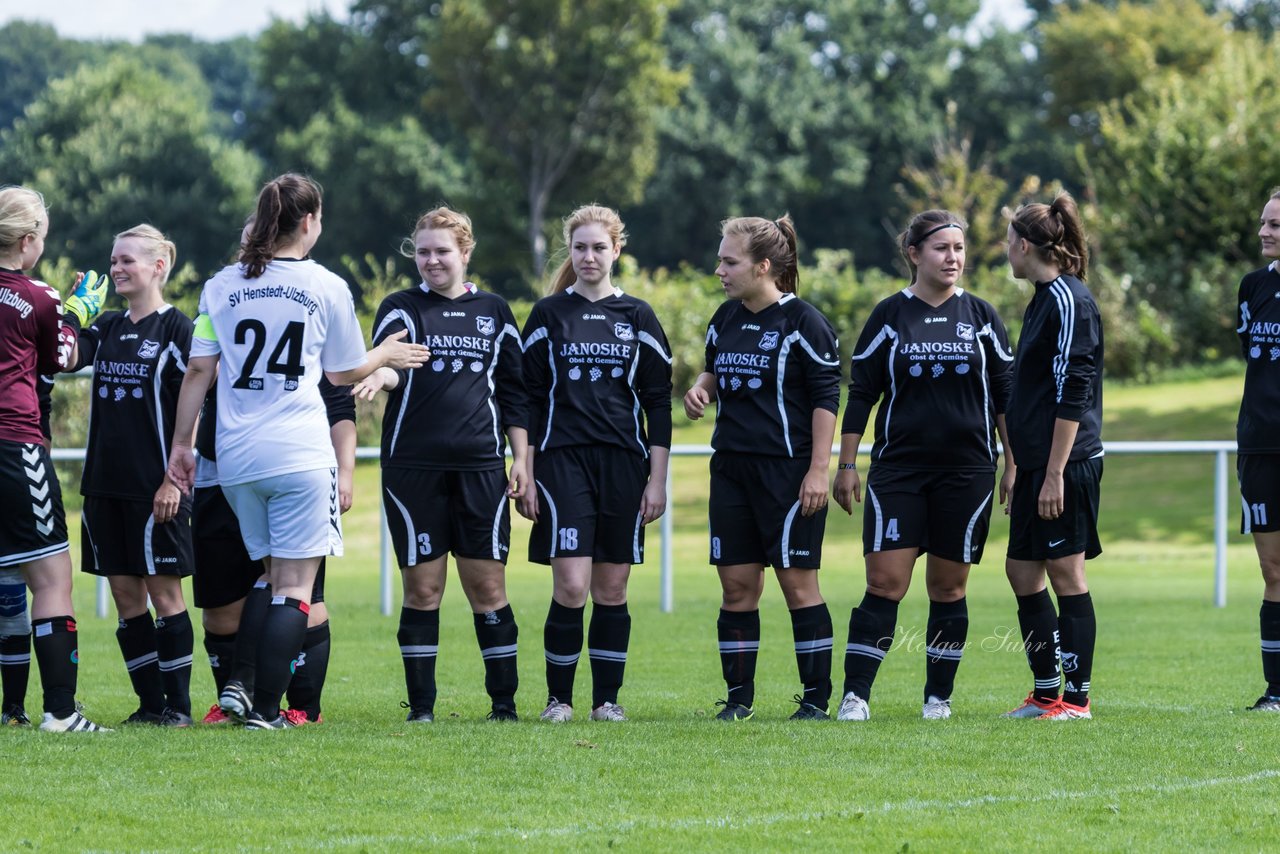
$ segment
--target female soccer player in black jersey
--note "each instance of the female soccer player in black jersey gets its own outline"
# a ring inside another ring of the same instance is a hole
[[[1013,383],[1007,414],[1012,452],[1005,465],[1017,470],[1009,505],[1010,531],[1006,572],[1017,599],[1020,627],[1035,688],[1008,717],[1065,720],[1091,718],[1089,691],[1097,624],[1085,574],[1085,561],[1102,553],[1096,529],[1104,450],[1101,442],[1103,335],[1098,307],[1083,281],[1087,270],[1088,246],[1076,205],[1070,194],[1060,193],[1051,204],[1026,204],[1012,214],[1007,236],[1010,268],[1015,277],[1032,281],[1036,290],[1025,312],[1013,370]],[[1057,597],[1059,616],[1046,588],[1046,575]]]
[[[648,304],[615,288],[611,280],[611,270],[625,242],[624,225],[614,210],[591,204],[574,211],[563,223],[568,256],[557,272],[549,295],[535,305],[524,328],[524,368],[530,403],[530,478],[534,485],[519,500],[520,513],[535,521],[529,548],[530,560],[552,566],[553,596],[544,631],[548,702],[541,719],[559,723],[572,719],[574,677],[583,642],[583,618],[588,592],[594,604],[587,641],[593,681],[592,720],[626,721],[619,699],[630,636],[627,582],[632,564],[643,562],[644,526],[661,516],[666,506],[666,478],[671,432],[671,356],[665,333]]]
[[[59,483],[42,434],[36,377],[66,369],[79,330],[98,314],[106,288],[106,278],[91,273],[81,276],[74,293],[64,305],[54,289],[25,275],[41,258],[49,226],[48,212],[39,193],[23,187],[0,187],[0,375],[5,378],[0,390],[0,566],[18,568],[32,594],[30,613],[34,649],[44,692],[42,730],[54,732],[91,732],[103,729],[79,713],[75,699],[79,663],[76,622],[73,615],[71,563]]]
[[[1264,581],[1264,591],[1260,614],[1261,650],[1266,691],[1250,708],[1260,711],[1280,712],[1280,187],[1274,188],[1261,214],[1259,233],[1262,255],[1271,263],[1244,276],[1238,290],[1238,333],[1247,368],[1237,426],[1238,474],[1242,497],[1242,533],[1252,534]]]
[[[370,400],[379,389],[390,392],[383,422],[381,449],[383,501],[392,541],[402,573],[404,599],[398,635],[409,698],[408,722],[434,721],[439,618],[449,552],[454,553],[459,579],[472,609],[477,639],[485,666],[492,720],[516,721],[518,628],[505,591],[505,568],[510,542],[509,497],[522,495],[527,477],[527,407],[521,367],[522,349],[515,319],[505,300],[466,281],[466,271],[475,243],[470,217],[442,206],[421,215],[404,249],[414,260],[423,280],[419,286],[387,296],[375,318],[374,341],[407,330],[408,340],[425,344],[433,352],[430,363],[410,372],[382,368],[357,386],[355,394]],[[513,450],[510,478],[506,475],[504,432]]]
[[[164,300],[163,288],[176,262],[176,246],[151,225],[142,224],[116,235],[111,257],[111,278],[127,309],[107,312],[81,332],[70,371],[93,365],[89,428],[81,490],[85,497],[82,515],[81,571],[108,578],[118,615],[117,640],[140,707],[124,722],[186,727],[192,723],[189,692],[194,636],[182,591],[182,579],[193,572],[189,503],[165,474],[176,405],[191,344],[193,320]],[[155,604],[154,621],[148,604]]]
[[[839,467],[832,494],[849,514],[862,493],[855,460],[871,409],[882,397],[867,482],[863,532],[867,587],[862,603],[851,612],[845,662],[844,696],[837,717],[841,720],[867,720],[871,687],[881,661],[892,646],[899,604],[907,591],[917,556],[927,551],[926,582],[930,603],[926,635],[926,674],[923,715],[927,719],[948,718],[955,675],[966,643],[968,620],[965,594],[970,565],[980,561],[988,531],[997,458],[996,434],[1006,446],[1005,419],[1013,359],[1004,325],[991,305],[957,287],[965,267],[965,224],[949,211],[929,210],[914,217],[898,241],[913,275],[911,285],[879,303],[867,320],[851,358],[849,401],[844,417]],[[1013,470],[1007,465],[999,496],[1003,504],[1013,480]]]
[[[817,580],[827,508],[828,472],[839,394],[838,342],[830,323],[813,307],[799,299],[796,232],[789,215],[773,221],[751,216],[724,221],[717,271],[728,299],[712,316],[707,331],[705,368],[683,399],[688,417],[701,418],[714,393],[717,407],[710,472],[710,562],[717,567],[724,597],[717,625],[722,669],[729,693],[717,720],[744,720],[753,716],[754,680],[760,635],[759,603],[763,590],[765,565],[773,566],[792,617],[797,662],[803,689],[793,719],[828,719],[833,624]]]

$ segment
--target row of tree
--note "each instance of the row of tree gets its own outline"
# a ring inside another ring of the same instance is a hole
[[[623,209],[635,276],[708,293],[720,219],[728,215],[793,213],[816,296],[850,301],[813,274],[865,289],[899,274],[893,235],[915,209],[947,206],[970,219],[970,283],[1016,317],[1023,294],[1002,272],[1003,208],[1065,185],[1084,201],[1095,246],[1093,283],[1108,310],[1111,372],[1139,376],[1166,364],[1223,356],[1231,349],[1233,282],[1257,259],[1256,218],[1269,186],[1280,183],[1280,46],[1274,38],[1280,5],[1270,1],[1034,2],[1026,30],[973,31],[979,0],[754,0],[455,0],[426,7],[412,0],[356,0],[346,21],[316,14],[300,24],[278,21],[257,37],[214,43],[174,35],[133,44],[71,42],[43,25],[15,22],[0,29],[0,178],[40,188],[53,208],[50,270],[102,262],[114,231],[146,219],[171,233],[188,263],[173,286],[180,300],[231,254],[260,180],[285,168],[308,171],[326,186],[326,234],[317,253],[371,293],[406,284],[412,267],[393,258],[417,213],[441,201],[469,211],[477,225],[476,277],[514,299],[537,292],[562,214],[581,202],[598,201]],[[868,305],[890,290],[858,295]]]

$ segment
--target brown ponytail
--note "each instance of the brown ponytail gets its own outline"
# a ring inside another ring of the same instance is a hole
[[[766,260],[770,261],[770,270],[778,289],[784,293],[797,293],[799,281],[797,253],[798,240],[793,221],[785,212],[779,219],[771,221],[758,217],[738,217],[725,220],[721,223],[722,237],[733,236],[741,238],[744,242],[746,252],[753,264]]]
[[[267,183],[260,192],[249,232],[244,242],[240,259],[245,268],[244,276],[251,279],[260,277],[277,249],[294,236],[306,215],[319,213],[322,201],[322,190],[319,184],[307,177],[293,173],[285,173]]]
[[[1069,193],[1063,191],[1058,194],[1050,204],[1032,203],[1020,206],[1011,217],[1011,226],[1016,234],[1029,242],[1038,256],[1044,261],[1054,264],[1061,271],[1075,276],[1083,281],[1087,278],[1088,251],[1087,240],[1075,200]]]

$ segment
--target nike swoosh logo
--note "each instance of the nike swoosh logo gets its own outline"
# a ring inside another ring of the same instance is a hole
[[[1057,541],[1053,541],[1049,543],[1049,548],[1055,548],[1065,543],[1065,538]]]

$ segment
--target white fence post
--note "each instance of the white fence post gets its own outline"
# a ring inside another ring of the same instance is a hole
[[[661,521],[661,535],[660,610],[664,613],[670,613],[674,610],[673,547],[673,506],[674,508],[672,469],[669,461],[666,473],[666,485],[667,506]]]
[[[1215,487],[1214,491],[1215,507],[1215,562],[1214,605],[1220,608],[1226,606],[1227,560],[1226,556],[1227,542],[1227,500],[1228,450],[1219,448],[1215,456]]]

